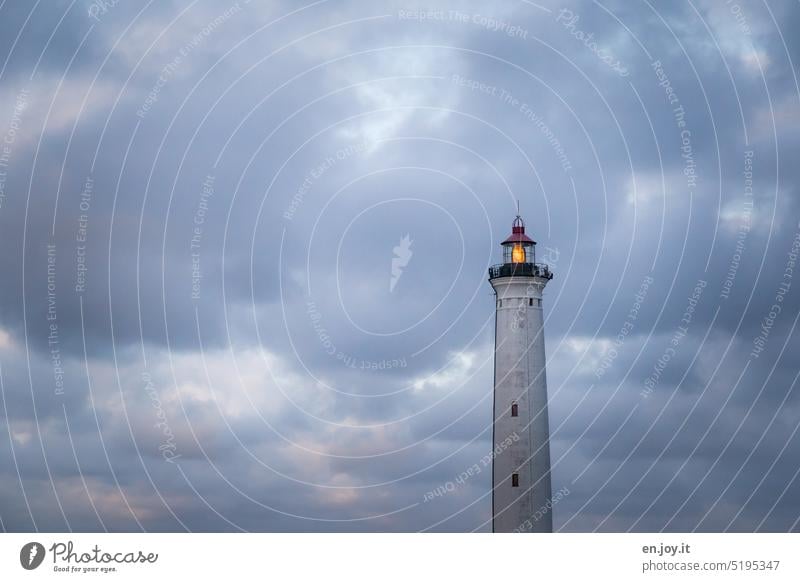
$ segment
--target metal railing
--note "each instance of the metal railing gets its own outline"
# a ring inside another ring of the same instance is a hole
[[[552,279],[553,275],[548,265],[537,263],[505,263],[491,266],[488,271],[489,273],[489,279],[518,276],[525,277],[540,277],[548,279]]]

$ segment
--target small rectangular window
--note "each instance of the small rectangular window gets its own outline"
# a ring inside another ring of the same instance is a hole
[[[519,476],[517,473],[513,473],[512,476],[512,487],[519,487]]]
[[[518,415],[518,404],[516,403],[512,403],[511,408],[511,416],[513,417],[517,417]]]
[[[502,299],[498,300],[498,306],[499,308],[502,307]]]
[[[533,306],[533,298],[529,298],[529,306]]]

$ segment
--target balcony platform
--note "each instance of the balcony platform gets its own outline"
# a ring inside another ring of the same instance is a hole
[[[491,266],[488,271],[490,280],[503,277],[541,277],[549,280],[553,278],[553,274],[550,270],[548,265],[539,263],[505,263]]]

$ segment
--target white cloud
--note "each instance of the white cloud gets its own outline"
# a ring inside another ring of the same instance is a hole
[[[0,350],[4,350],[9,349],[13,346],[13,340],[11,335],[4,329],[0,326]]]
[[[456,353],[452,353],[448,355],[448,364],[440,370],[432,374],[413,380],[412,384],[415,390],[433,389],[449,391],[457,389],[465,384],[475,371],[476,365],[480,360],[477,352],[463,351]]]

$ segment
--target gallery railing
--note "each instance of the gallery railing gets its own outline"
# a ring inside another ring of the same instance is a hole
[[[511,277],[515,276],[530,277],[540,277],[548,279],[552,279],[553,275],[548,265],[537,263],[505,263],[503,264],[494,265],[489,268],[489,278],[492,279],[502,277]]]

